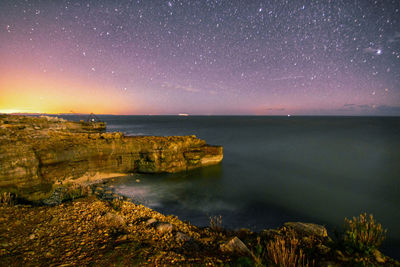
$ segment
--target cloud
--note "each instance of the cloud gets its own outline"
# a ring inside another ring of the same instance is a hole
[[[270,79],[270,81],[277,81],[292,80],[302,78],[304,78],[304,76],[285,76],[287,77],[283,77]]]
[[[380,112],[387,114],[400,114],[400,106],[393,106],[385,105],[381,105],[375,108]]]
[[[179,90],[192,93],[197,93],[201,90],[192,87],[190,86],[183,86],[178,84],[174,84],[167,82],[163,82],[161,86],[164,88],[166,88],[170,89]]]
[[[284,108],[267,108],[264,110],[271,111],[283,111],[286,109]]]
[[[359,108],[366,109],[373,108],[369,105],[358,105]]]
[[[350,104],[346,104],[343,106],[347,109],[338,110],[341,111],[357,111],[361,112],[365,114],[386,115],[400,115],[400,106],[381,105],[369,104],[356,105]]]
[[[356,108],[356,104],[348,103],[350,104],[344,104],[342,109],[338,109],[338,111],[352,111]]]

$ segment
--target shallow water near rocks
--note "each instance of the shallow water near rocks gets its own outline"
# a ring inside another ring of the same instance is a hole
[[[288,221],[300,221],[324,224],[331,230],[342,227],[344,217],[358,216],[362,212],[373,213],[378,222],[388,229],[388,238],[382,251],[393,257],[399,258],[400,248],[400,118],[390,117],[272,117],[245,116],[100,116],[107,124],[107,131],[121,131],[128,135],[195,135],[211,144],[224,146],[224,159],[221,164],[184,173],[151,175],[136,174],[118,179],[113,184],[116,192],[164,213],[177,215],[180,219],[189,221],[193,224],[201,226],[209,225],[209,216],[222,215],[222,222],[224,226],[232,229],[244,227],[254,230],[278,227]]]

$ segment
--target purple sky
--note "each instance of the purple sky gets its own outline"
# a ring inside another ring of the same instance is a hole
[[[233,0],[141,1],[39,1],[1,0],[0,5],[0,76],[0,110],[39,110],[43,112],[87,112],[125,114],[231,114],[278,115],[295,114],[318,115],[400,115],[400,1],[339,0],[335,1],[237,1]],[[16,94],[26,97],[20,101]]]

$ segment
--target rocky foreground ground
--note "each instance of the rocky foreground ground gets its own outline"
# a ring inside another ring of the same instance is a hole
[[[249,230],[228,231],[221,228],[218,221],[211,221],[211,227],[199,228],[180,220],[174,216],[166,216],[143,206],[120,200],[106,201],[91,196],[54,206],[0,205],[0,266],[132,266],[189,265],[218,266],[224,265],[243,266],[277,266],[275,257],[295,257],[303,259],[293,266],[400,266],[398,262],[384,256],[377,251],[368,257],[356,254],[348,254],[339,248],[327,234],[325,228],[319,225],[302,223],[288,223],[278,230],[265,230],[259,233],[254,233]],[[281,246],[288,248],[282,250]]]

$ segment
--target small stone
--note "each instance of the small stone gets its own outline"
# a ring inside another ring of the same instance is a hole
[[[173,226],[169,223],[161,223],[157,226],[156,230],[162,234],[169,233],[173,231]]]
[[[118,243],[124,242],[128,240],[128,236],[126,235],[121,235],[123,236],[118,237],[115,242]]]
[[[244,243],[237,237],[233,237],[228,241],[220,246],[220,250],[225,253],[229,253],[241,255],[246,255],[251,256],[252,253],[250,251]]]
[[[181,232],[177,232],[176,235],[176,241],[179,242],[188,242],[186,241],[192,240],[190,239],[192,238],[187,235]]]
[[[125,224],[125,219],[121,216],[117,214],[109,212],[104,216],[104,219],[107,223],[116,225],[121,226]]]
[[[151,218],[146,221],[146,225],[151,225],[156,223],[158,221],[156,219],[152,218]]]

